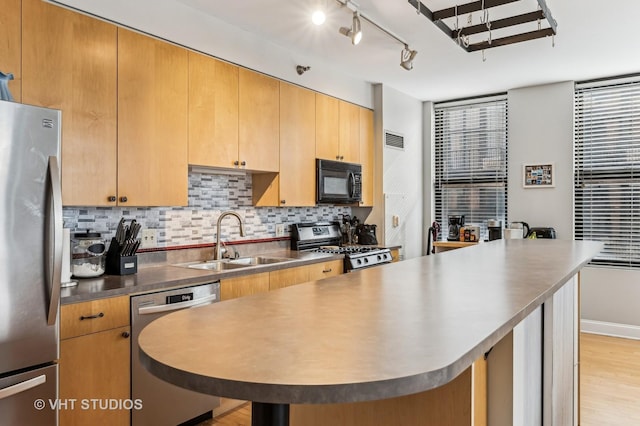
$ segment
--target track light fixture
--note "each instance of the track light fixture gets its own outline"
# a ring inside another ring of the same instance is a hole
[[[362,39],[361,18],[363,19],[403,45],[404,47],[401,53],[401,60],[400,65],[405,69],[410,71],[413,67],[413,61],[418,52],[409,48],[408,43],[391,31],[385,28],[363,13],[359,9],[359,5],[352,0],[335,0],[341,7],[345,7],[354,12],[353,13],[352,24],[351,28],[343,27],[339,28],[339,33],[351,38],[353,45],[357,45]]]
[[[401,60],[400,64],[404,69],[409,70],[413,69],[413,60],[417,54],[418,52],[414,50],[409,49],[408,45],[406,44],[405,43],[404,48],[401,52]]]
[[[362,38],[361,22],[357,11],[353,12],[352,24],[351,28],[343,27],[339,28],[339,33],[351,38],[352,44],[355,45],[359,44]]]

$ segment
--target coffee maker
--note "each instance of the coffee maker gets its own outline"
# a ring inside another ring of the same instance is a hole
[[[465,215],[449,215],[448,218],[449,230],[447,238],[448,241],[459,241],[460,229],[464,224],[465,220]]]

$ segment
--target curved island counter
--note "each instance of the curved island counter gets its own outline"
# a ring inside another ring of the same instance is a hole
[[[266,293],[174,313],[154,321],[142,331],[139,340],[142,364],[157,376],[176,385],[215,395],[253,401],[253,424],[286,424],[289,420],[289,404],[305,404],[291,407],[291,425],[386,423],[385,416],[394,424],[440,425],[517,424],[567,425],[576,422],[577,308],[577,275],[580,269],[602,249],[602,243],[553,240],[499,240],[469,248],[400,262]],[[474,371],[487,358],[486,365]]]

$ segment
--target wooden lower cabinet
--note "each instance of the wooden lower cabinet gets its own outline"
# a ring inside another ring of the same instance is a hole
[[[270,272],[270,290],[273,290],[310,281],[314,281],[342,274],[343,270],[343,260],[334,260],[325,262],[274,271]]]
[[[59,379],[59,399],[66,402],[66,406],[59,411],[59,422],[60,426],[73,425],[128,425],[130,421],[129,399],[130,395],[130,326],[118,328],[67,339],[61,341],[60,350]]]
[[[265,272],[263,273],[253,274],[239,277],[224,279],[220,280],[220,300],[223,301],[269,291],[269,272]]]
[[[129,296],[113,297],[62,306],[60,314],[60,332],[61,338],[59,368],[59,399],[66,402],[59,411],[59,422],[60,426],[75,425],[128,425],[130,421],[130,341]]]

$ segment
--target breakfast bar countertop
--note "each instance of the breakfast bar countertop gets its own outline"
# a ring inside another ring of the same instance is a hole
[[[602,243],[578,241],[524,240],[499,240],[438,255],[421,257],[265,293],[173,313],[158,319],[143,330],[139,339],[142,363],[155,375],[176,385],[210,394],[271,404],[338,403],[384,399],[421,392],[447,384],[504,337],[518,324],[578,273],[602,248]]]

